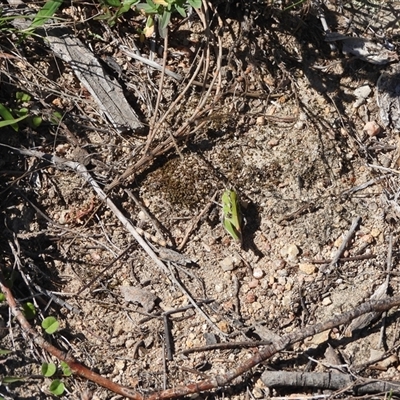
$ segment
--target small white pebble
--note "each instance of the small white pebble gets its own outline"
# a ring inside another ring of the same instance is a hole
[[[260,268],[255,268],[253,271],[253,277],[257,279],[261,279],[263,277],[264,273],[262,269]]]
[[[114,363],[115,368],[118,372],[122,372],[125,368],[125,361],[123,360],[115,360]]]
[[[281,249],[280,254],[281,254],[283,258],[287,259],[289,261],[296,261],[297,258],[300,253],[300,251],[298,247],[294,244],[289,244]]]
[[[145,221],[146,219],[146,214],[142,211],[141,210],[138,214],[138,219],[141,221]]]
[[[294,126],[295,129],[299,129],[300,130],[304,128],[305,124],[305,122],[300,120],[296,122]]]
[[[333,303],[332,302],[332,301],[330,297],[325,297],[322,301],[322,305],[324,306],[328,306]]]
[[[224,291],[224,287],[223,283],[218,283],[215,285],[215,289],[216,293],[222,293]]]

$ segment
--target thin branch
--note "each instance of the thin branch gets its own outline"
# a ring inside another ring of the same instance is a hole
[[[166,63],[168,52],[168,29],[164,39],[163,63],[161,73],[159,86],[157,98],[156,103],[153,114],[153,118],[150,124],[150,130],[147,138],[146,145],[144,151],[145,155],[147,153],[156,132],[155,128],[156,126],[157,115],[162,95],[166,67]]]
[[[328,274],[329,274],[334,267],[335,267],[341,256],[342,256],[346,249],[350,241],[354,234],[354,233],[361,221],[361,217],[358,216],[353,219],[352,224],[349,230],[346,235],[343,239],[342,243],[333,258],[331,262],[327,266],[321,267],[321,272]]]

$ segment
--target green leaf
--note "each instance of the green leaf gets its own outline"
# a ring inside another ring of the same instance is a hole
[[[50,119],[50,122],[55,125],[58,125],[62,119],[63,117],[61,113],[57,111],[54,111]]]
[[[175,7],[176,9],[183,18],[187,17],[186,16],[186,12],[185,8],[177,4],[175,4]]]
[[[64,393],[65,389],[64,383],[57,379],[52,381],[49,387],[50,392],[55,395],[57,396],[61,396]]]
[[[35,318],[36,314],[36,310],[34,304],[27,302],[22,305],[24,315],[27,320],[31,320],[31,319]]]
[[[157,12],[157,7],[153,6],[152,6],[148,4],[141,3],[136,6],[137,9],[142,10],[147,14],[156,14]]]
[[[13,352],[11,351],[13,350],[0,349],[0,355],[7,355]]]
[[[64,376],[68,376],[67,377],[72,375],[72,372],[68,364],[63,361],[61,361],[61,368]]]
[[[0,303],[5,301],[6,299],[5,295],[3,294],[5,293],[0,292]]]
[[[43,363],[41,367],[41,371],[42,375],[46,377],[50,377],[54,375],[56,372],[57,368],[55,364],[53,363]]]
[[[5,121],[0,121],[0,128],[11,125],[14,130],[17,131],[18,131],[18,125],[16,123],[21,121],[25,119],[28,116],[22,116],[22,117],[14,119],[10,121],[11,120]],[[16,128],[13,126],[15,123]]]
[[[10,125],[16,131],[18,131],[18,125],[16,122],[16,120],[8,108],[1,104],[0,105],[0,115],[4,120],[5,121],[0,121],[0,127]],[[2,122],[5,125],[1,125]]]
[[[42,327],[46,332],[46,333],[51,334],[55,333],[58,329],[59,327],[59,323],[55,317],[49,316],[43,320],[41,325]]]
[[[150,6],[155,10],[157,11],[157,5],[151,0],[146,0],[146,3]]]
[[[25,378],[21,377],[15,377],[9,376],[1,379],[0,383],[5,384],[9,384],[17,382],[21,382],[25,381]]]
[[[34,128],[36,128],[40,126],[42,122],[42,117],[38,116],[34,116],[33,118],[32,116],[32,124]]]
[[[30,111],[26,108],[24,107],[17,110],[14,110],[15,114],[19,117],[24,116],[28,116],[29,112]]]
[[[109,6],[114,7],[119,7],[121,6],[121,2],[118,0],[104,0],[104,3]]]
[[[201,8],[202,2],[201,0],[188,0],[189,4],[194,8],[199,9],[197,8]]]
[[[159,33],[162,38],[165,38],[167,34],[167,27],[169,23],[171,15],[171,12],[165,10],[162,16],[160,21],[159,19],[158,29],[159,27]]]
[[[16,99],[21,102],[29,102],[31,100],[31,96],[29,94],[22,92],[16,92]]]
[[[36,15],[32,23],[29,27],[28,30],[33,30],[31,29],[36,28],[44,25],[49,18],[51,18],[62,4],[63,0],[51,0],[47,2],[46,2],[44,6],[39,11]]]
[[[223,225],[227,232],[237,241],[241,241],[242,239],[241,231],[242,219],[239,202],[236,192],[232,190],[225,190],[222,196],[223,217],[222,219]]]
[[[139,0],[124,0],[122,3],[122,9],[127,9],[131,8],[131,7],[139,2]]]

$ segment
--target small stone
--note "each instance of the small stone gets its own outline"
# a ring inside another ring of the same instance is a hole
[[[140,287],[136,286],[128,286],[122,285],[124,286],[120,286],[120,290],[126,302],[139,303],[143,307],[146,312],[150,313],[155,306],[155,304],[158,299],[156,295],[149,291]]]
[[[275,277],[274,276],[270,276],[269,278],[269,282],[268,282],[271,287],[275,282]]]
[[[277,281],[279,285],[283,285],[282,286],[286,285],[286,277],[278,277]]]
[[[330,297],[325,297],[322,301],[322,305],[324,306],[328,306],[333,303],[332,302],[332,301]]]
[[[141,221],[145,221],[147,218],[146,213],[145,215],[144,211],[140,211],[138,214],[138,219]]]
[[[300,130],[304,128],[305,124],[305,122],[300,120],[296,122],[294,126],[295,129],[299,129]]]
[[[370,354],[369,361],[373,361],[380,358],[384,355],[384,351],[380,350],[372,349],[371,347],[370,352]]]
[[[341,236],[335,240],[333,244],[336,248],[339,248],[341,245],[343,241],[343,237]]]
[[[354,94],[357,98],[357,99],[353,105],[353,108],[357,108],[364,103],[370,94],[372,90],[368,85],[364,85],[354,90]]]
[[[254,293],[252,292],[250,292],[246,294],[245,299],[246,303],[249,303],[250,304],[255,302],[256,301],[256,297]]]
[[[216,293],[222,293],[224,290],[224,284],[222,283],[218,283],[215,285],[215,289]]]
[[[265,117],[263,116],[259,116],[258,118],[257,116],[256,123],[257,125],[261,126],[265,125]]]
[[[366,243],[371,244],[373,243],[375,239],[374,239],[373,235],[369,234],[367,234],[363,236],[362,235],[361,240]]]
[[[226,321],[223,320],[219,322],[218,321],[217,325],[220,330],[225,333],[229,333],[230,331],[230,327]]]
[[[216,335],[213,333],[206,332],[205,334],[204,332],[204,337],[206,341],[206,345],[210,345],[217,344],[218,342]]]
[[[257,279],[253,279],[248,283],[248,287],[250,288],[254,288],[258,286],[259,282]]]
[[[374,121],[370,121],[366,123],[363,129],[370,137],[376,136],[381,132],[382,128]]]
[[[136,343],[137,341],[133,339],[127,339],[125,343],[125,347],[128,348],[129,348],[133,347]]]
[[[276,271],[277,276],[282,277],[287,277],[288,275],[288,271],[285,269],[281,269]]]
[[[300,252],[299,248],[294,244],[290,244],[281,249],[280,255],[281,254],[283,258],[287,259],[287,260],[292,262],[296,261]]]
[[[255,268],[253,271],[253,277],[257,279],[261,279],[263,277],[264,273],[264,271],[260,268]]]
[[[314,274],[316,270],[316,266],[314,264],[308,263],[300,263],[299,266],[299,270],[304,273],[308,275],[310,275]]]
[[[56,146],[56,153],[59,155],[64,155],[69,150],[70,146],[69,144],[61,144]]]
[[[125,360],[118,360],[118,359],[114,361],[114,365],[115,369],[119,372],[122,372],[125,368]]]
[[[220,261],[219,264],[224,272],[225,270],[225,272],[234,270],[240,263],[240,259],[239,261],[236,257],[229,256]]]
[[[264,398],[264,396],[263,391],[259,388],[255,387],[252,391],[252,394],[255,399],[260,399]]]
[[[279,143],[280,142],[276,139],[273,139],[269,140],[267,144],[268,144],[269,147],[274,147],[278,145]]]
[[[319,333],[307,339],[303,342],[307,345],[319,345],[322,343],[326,342],[329,338],[330,334],[330,330],[326,330],[326,331]]]
[[[373,228],[370,232],[370,233],[374,238],[378,238],[380,236],[381,232],[379,229],[375,228]]]
[[[256,300],[253,304],[252,302],[252,309],[255,311],[259,311],[263,307],[261,303],[257,301]]]

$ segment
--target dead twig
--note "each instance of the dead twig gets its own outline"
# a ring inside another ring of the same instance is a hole
[[[195,347],[188,349],[182,351],[181,354],[186,355],[196,352],[202,352],[216,350],[223,350],[243,348],[254,348],[262,346],[271,345],[271,341],[242,341],[240,342],[233,342],[219,343],[205,346],[201,347]]]
[[[364,254],[360,255],[347,257],[342,257],[338,259],[338,262],[346,262],[363,260],[376,258],[376,255],[372,254]],[[306,259],[306,261],[315,264],[327,264],[332,262],[332,260],[322,260],[310,259]]]
[[[342,243],[336,253],[329,265],[321,267],[320,271],[324,273],[329,274],[331,271],[335,266],[345,251],[354,233],[361,221],[361,217],[358,216],[353,219],[352,224],[349,230],[346,235],[343,239]]]
[[[392,264],[393,258],[392,260],[393,248],[393,233],[390,233],[389,238],[388,250],[386,266],[386,271],[387,277],[386,275],[385,286],[386,288],[385,295],[388,287],[389,287],[389,283],[391,275],[390,273],[392,269]],[[383,345],[384,334],[386,317],[387,313],[385,312],[382,319],[382,324],[380,334],[380,338],[378,347],[382,347]]]
[[[322,373],[314,372],[271,371],[267,371],[262,374],[261,379],[265,385],[271,388],[284,387],[295,387],[304,389],[309,387],[316,388],[323,390],[340,390],[349,391],[358,396],[382,392],[383,393],[390,393],[395,396],[400,395],[400,381],[390,381],[360,379],[356,379],[350,375],[340,374],[333,372]]]
[[[147,153],[156,132],[155,128],[156,126],[157,115],[162,95],[166,67],[166,63],[168,52],[168,30],[164,40],[163,63],[161,71],[160,81],[159,85],[157,98],[155,107],[153,113],[153,117],[152,121],[150,125],[150,130],[147,139],[145,148],[143,153]]]

